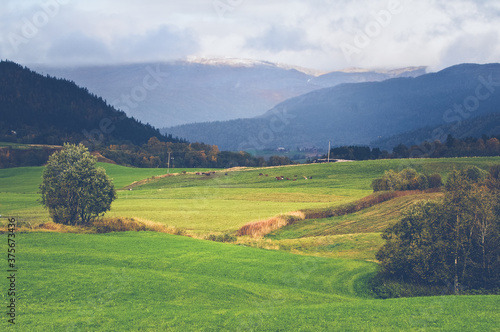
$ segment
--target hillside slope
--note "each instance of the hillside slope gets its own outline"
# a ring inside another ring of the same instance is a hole
[[[477,116],[500,111],[500,64],[479,65],[475,64],[464,64],[448,68],[439,72],[412,78],[400,78],[377,82],[346,84],[319,90],[287,100],[268,111],[265,115],[251,119],[184,125],[166,129],[176,135],[217,145],[223,149],[234,150],[272,148],[280,146],[291,148],[301,147],[324,146],[331,140],[333,145],[368,144],[376,139],[388,137],[420,128],[446,124],[458,119],[473,118]],[[462,105],[458,110],[454,105]]]
[[[383,149],[390,149],[401,143],[410,146],[419,144],[425,141],[431,142],[437,139],[444,142],[448,134],[456,138],[463,139],[469,137],[479,138],[484,135],[488,136],[492,136],[500,134],[500,106],[498,109],[499,113],[492,113],[470,119],[462,119],[458,117],[453,122],[435,127],[428,127],[419,129],[390,137],[385,139],[375,140],[371,145],[379,147]]]

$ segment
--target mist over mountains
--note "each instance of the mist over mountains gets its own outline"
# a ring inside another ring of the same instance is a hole
[[[376,141],[421,128],[449,124],[500,111],[500,64],[462,64],[445,69],[439,72],[415,77],[390,79],[385,81],[349,84],[342,84],[334,87],[317,90],[282,102],[263,115],[252,119],[242,119],[223,122],[200,123],[167,128],[167,132],[177,136],[218,145],[221,149],[240,150],[283,147],[290,148],[327,146],[329,140],[334,145],[343,145],[370,144]],[[429,137],[429,139],[443,139],[444,133],[437,137]]]
[[[395,77],[418,76],[425,73],[425,67],[413,67],[396,70],[380,70],[374,71],[355,69],[325,73],[309,69],[263,61],[239,59],[215,59],[193,58],[188,60],[163,63],[140,64],[67,68],[32,66],[38,72],[73,81],[80,86],[85,86],[90,92],[100,96],[113,106],[124,111],[128,115],[158,128],[175,126],[188,123],[231,120],[241,118],[250,118],[262,115],[277,104],[290,98],[302,95],[312,91],[345,83],[353,83],[384,80]]]

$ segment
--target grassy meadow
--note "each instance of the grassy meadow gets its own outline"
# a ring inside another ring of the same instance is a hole
[[[307,208],[334,206],[354,201],[372,193],[370,186],[372,180],[380,176],[388,169],[400,169],[411,167],[426,173],[437,172],[445,176],[451,169],[474,165],[487,169],[490,165],[500,162],[500,158],[451,158],[453,159],[403,160],[383,160],[358,162],[306,165],[260,169],[246,169],[228,172],[217,170],[216,174],[207,177],[193,174],[209,170],[179,169],[170,169],[170,173],[177,173],[177,176],[152,179],[168,173],[168,169],[146,169],[130,168],[109,164],[101,164],[113,179],[118,192],[118,198],[113,204],[108,216],[123,216],[149,220],[184,229],[191,234],[201,234],[233,232],[248,222],[264,219],[280,214]],[[35,224],[50,220],[47,211],[38,204],[37,190],[41,181],[42,167],[0,169],[0,215],[16,215]],[[150,182],[127,191],[122,189],[135,182],[150,178]],[[276,181],[277,176],[289,177],[290,181]],[[189,173],[183,175],[182,170]]]
[[[18,291],[17,324],[11,329],[18,331],[156,331],[160,330],[183,331],[322,331],[384,331],[393,330],[416,331],[494,331],[500,322],[500,296],[485,296],[435,297],[380,300],[371,298],[367,282],[376,269],[376,264],[360,260],[300,256],[280,251],[272,251],[218,243],[165,234],[141,232],[135,233],[127,232],[96,235],[48,233],[26,233],[18,235]],[[3,291],[0,296],[2,304],[7,302],[6,295]],[[7,327],[5,317],[0,326]]]
[[[46,232],[25,232],[17,234],[17,324],[9,328],[18,331],[155,331],[159,330],[188,331],[495,331],[500,325],[500,296],[446,296],[381,300],[374,297],[369,288],[369,281],[377,269],[375,254],[383,243],[380,233],[399,218],[401,210],[418,200],[438,198],[441,193],[422,193],[417,195],[398,197],[352,214],[328,218],[302,220],[259,238],[240,236],[235,244],[219,243],[181,236],[149,232],[133,232],[98,234],[77,234]],[[217,170],[209,176],[193,174],[209,170],[170,170],[175,176],[162,177],[168,169],[136,169],[102,163],[118,190],[118,198],[107,215],[148,220],[181,228],[194,237],[202,238],[208,234],[233,233],[246,223],[297,210],[337,206],[356,201],[372,193],[369,183],[386,170],[412,167],[421,172],[446,174],[453,169],[474,165],[486,169],[491,165],[500,163],[500,158],[455,158],[418,160],[386,160],[254,169]],[[37,202],[43,167],[0,169],[0,214],[20,217],[21,221],[35,223],[48,221],[48,214]],[[0,303],[8,303],[7,293],[0,293]],[[9,327],[5,316],[0,323],[0,330]],[[3,249],[7,243],[7,234],[0,234]],[[276,181],[278,175],[292,180]],[[8,287],[6,280],[0,287]],[[146,179],[136,186],[131,184]]]

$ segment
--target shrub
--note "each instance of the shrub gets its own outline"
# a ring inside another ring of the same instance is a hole
[[[430,177],[424,174],[419,173],[412,169],[408,168],[403,170],[399,173],[391,170],[385,172],[382,178],[374,179],[372,182],[371,186],[374,191],[394,191],[417,190],[425,190],[431,188],[436,188],[442,186],[441,176],[438,174],[434,174]]]
[[[442,178],[440,174],[436,173],[432,174],[433,175],[428,176],[428,184],[429,188],[438,188],[443,186]]]
[[[237,238],[235,236],[228,234],[230,233],[226,233],[222,235],[217,235],[211,234],[205,238],[208,239],[206,240],[217,242],[231,243],[237,241]]]
[[[176,229],[174,233],[174,235],[185,236],[187,236],[187,232],[183,229]]]
[[[111,218],[99,220],[93,223],[93,225],[97,233],[123,232],[130,231],[146,231],[146,227],[144,224],[137,221],[133,219],[117,218]]]

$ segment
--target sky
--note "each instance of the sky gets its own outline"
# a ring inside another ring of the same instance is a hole
[[[254,59],[293,65],[325,71],[338,70],[351,67],[372,68],[397,68],[409,66],[427,66],[433,71],[461,63],[483,63],[500,62],[500,0],[309,0],[34,0],[2,0],[0,11],[0,57],[26,65],[71,66],[116,64],[167,61],[196,57],[220,57]]]

